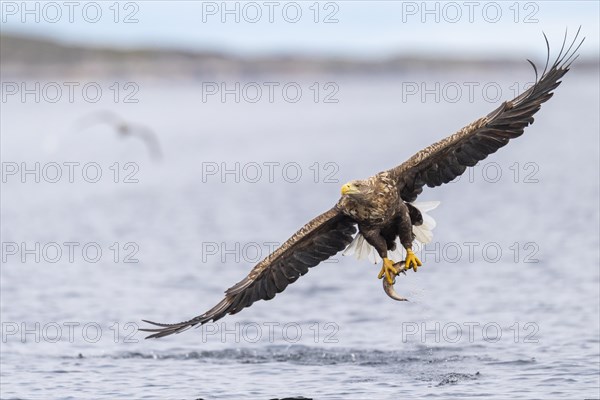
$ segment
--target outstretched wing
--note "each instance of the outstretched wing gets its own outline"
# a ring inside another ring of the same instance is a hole
[[[412,203],[422,191],[424,186],[435,187],[451,181],[463,173],[468,166],[473,166],[508,143],[512,139],[521,136],[525,128],[534,121],[533,115],[539,110],[542,104],[552,97],[552,91],[562,82],[558,81],[565,75],[573,61],[578,57],[574,56],[584,40],[575,47],[579,31],[565,52],[566,35],[560,52],[552,66],[548,69],[550,47],[545,35],[548,54],[545,68],[539,80],[537,69],[533,63],[528,60],[533,67],[536,74],[536,82],[532,87],[511,101],[505,102],[485,117],[479,119],[452,135],[422,150],[401,165],[388,171],[391,177],[396,180],[402,199]]]
[[[354,221],[334,207],[310,221],[282,245],[253,268],[247,277],[226,291],[224,299],[207,312],[190,320],[175,324],[164,324],[143,320],[160,328],[152,328],[140,329],[141,331],[154,332],[146,338],[157,338],[180,332],[196,325],[218,320],[228,314],[234,314],[251,305],[258,300],[270,300],[278,293],[282,292],[289,284],[294,282],[301,276],[307,273],[309,268],[317,265],[342,250],[352,241],[352,237],[356,230]]]

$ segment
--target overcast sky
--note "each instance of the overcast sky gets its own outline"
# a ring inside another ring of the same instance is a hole
[[[541,31],[545,31],[554,47],[560,44],[566,27],[572,34],[580,25],[587,40],[581,52],[585,56],[597,56],[599,45],[599,23],[600,13],[598,1],[502,1],[494,2],[460,1],[455,2],[389,1],[282,2],[276,1],[238,2],[154,1],[121,2],[109,1],[85,2],[72,1],[40,2],[2,1],[2,32],[42,36],[75,43],[127,47],[172,47],[184,49],[210,49],[244,54],[295,53],[335,54],[366,58],[406,53],[437,54],[452,53],[463,57],[496,55],[522,57],[542,57],[545,49]]]

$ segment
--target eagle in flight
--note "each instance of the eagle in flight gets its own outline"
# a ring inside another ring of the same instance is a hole
[[[434,208],[436,204],[413,204],[425,186],[436,187],[453,180],[466,170],[507,144],[511,140],[522,135],[525,127],[533,123],[533,116],[552,95],[574,60],[583,40],[576,44],[579,32],[566,49],[566,32],[561,50],[553,64],[549,65],[550,47],[545,35],[548,56],[544,70],[540,77],[534,63],[528,60],[537,76],[534,85],[513,100],[504,102],[495,110],[461,129],[456,133],[420,151],[400,165],[364,180],[355,180],[342,185],[340,199],[334,207],[310,221],[277,249],[256,265],[245,278],[225,291],[225,298],[205,313],[187,321],[170,325],[143,320],[155,326],[139,330],[152,333],[146,338],[157,338],[181,332],[191,327],[220,319],[229,314],[235,314],[259,300],[270,300],[313,267],[344,250],[363,256],[365,251],[383,262],[378,278],[383,279],[387,294],[396,294],[391,289],[398,274],[410,269],[416,270],[422,264],[413,251],[413,241],[425,243],[431,239],[431,218],[424,212]],[[397,254],[401,246],[405,252],[404,260],[393,261],[393,254]],[[393,295],[398,300],[406,300]]]

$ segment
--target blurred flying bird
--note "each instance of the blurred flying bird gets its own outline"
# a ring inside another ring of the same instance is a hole
[[[132,137],[136,137],[142,140],[145,144],[152,158],[157,161],[162,159],[162,150],[157,135],[148,127],[144,125],[132,123],[125,120],[116,114],[110,111],[103,110],[98,112],[93,113],[82,118],[75,124],[75,130],[80,131],[85,130],[93,126],[100,124],[106,124],[112,127],[118,134],[120,138]]]
[[[364,180],[354,180],[342,186],[340,199],[334,207],[310,221],[277,249],[256,265],[245,278],[227,290],[224,299],[208,311],[190,320],[174,324],[165,324],[143,320],[157,327],[139,329],[151,333],[147,338],[157,338],[180,332],[194,326],[221,319],[228,314],[235,314],[259,300],[270,300],[313,267],[345,249],[344,254],[355,254],[358,258],[367,257],[375,262],[384,261],[378,278],[383,278],[384,291],[395,300],[405,301],[392,288],[398,274],[411,269],[416,271],[421,262],[413,252],[413,243],[426,243],[432,240],[432,232],[435,222],[427,213],[440,203],[413,203],[425,186],[435,187],[452,181],[466,170],[507,144],[512,139],[519,137],[534,120],[533,116],[552,95],[569,69],[583,40],[578,42],[579,30],[568,48],[566,32],[562,47],[555,61],[550,65],[550,46],[545,35],[548,54],[544,70],[539,77],[535,63],[528,60],[536,75],[535,84],[513,100],[504,102],[495,110],[461,129],[456,133],[420,151],[400,165]]]

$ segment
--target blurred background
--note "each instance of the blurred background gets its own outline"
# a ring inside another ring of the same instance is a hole
[[[599,393],[600,332],[599,223],[599,5],[589,1],[458,2],[362,1],[306,2],[239,2],[161,1],[67,2],[3,1],[0,40],[1,225],[2,261],[0,280],[2,398],[285,398],[391,398],[487,396],[493,398],[596,398]],[[576,61],[551,100],[543,106],[524,135],[445,186],[426,190],[418,200],[443,202],[432,214],[437,222],[433,242],[417,254],[424,264],[417,274],[398,277],[397,290],[412,301],[405,304],[386,298],[376,277],[380,266],[340,255],[314,269],[270,302],[260,302],[234,316],[167,339],[144,341],[141,318],[174,323],[199,315],[220,301],[223,292],[309,220],[337,202],[340,185],[398,165],[420,149],[452,133],[524,91],[536,79],[529,58],[542,70],[547,54],[543,33],[549,37],[551,61],[566,40],[569,46],[579,27],[586,38]]]

